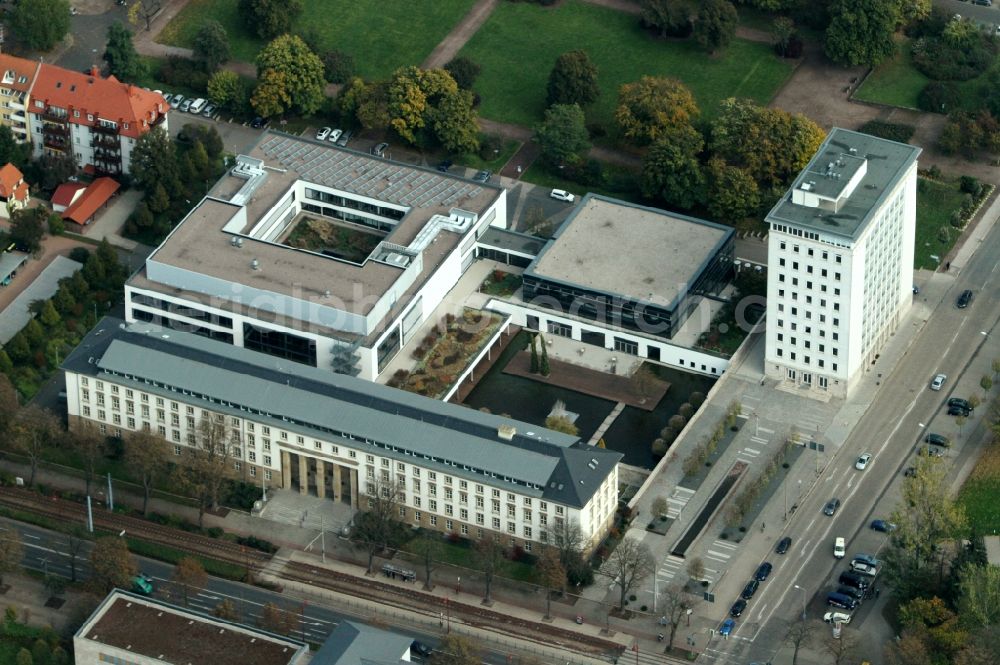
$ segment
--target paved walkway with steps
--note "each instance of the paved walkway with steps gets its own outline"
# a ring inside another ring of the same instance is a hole
[[[611,426],[617,418],[622,412],[627,405],[623,402],[618,402],[612,411],[605,419],[595,432],[589,442],[592,445],[596,445],[600,441],[604,434]]]

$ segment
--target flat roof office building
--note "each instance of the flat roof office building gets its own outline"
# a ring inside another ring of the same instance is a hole
[[[912,302],[912,280],[916,205],[917,159],[920,148],[835,127],[786,194],[768,214],[768,322],[766,336],[766,375],[785,384],[823,397],[848,395],[866,368],[871,367]]]

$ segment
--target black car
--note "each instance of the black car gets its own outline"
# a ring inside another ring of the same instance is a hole
[[[837,588],[837,593],[847,596],[855,600],[856,603],[860,604],[865,599],[865,592],[862,590],[852,586],[843,585]]]
[[[928,433],[925,438],[925,442],[934,445],[944,447],[950,447],[950,440],[945,436],[940,434],[934,433]]]
[[[841,504],[840,500],[837,498],[832,498],[825,506],[823,510],[824,515],[829,516],[833,516],[839,508]]]
[[[742,599],[738,599],[732,606],[730,610],[730,616],[734,618],[738,618],[746,608],[747,602]]]
[[[770,562],[764,562],[760,564],[760,565],[754,575],[753,579],[759,582],[762,582],[766,580],[772,571],[773,567]]]
[[[759,582],[756,580],[750,580],[746,585],[741,593],[741,598],[745,600],[749,600],[752,598],[759,586]]]
[[[347,146],[353,135],[351,130],[345,130],[337,141],[335,145],[342,147]]]
[[[266,120],[260,116],[256,116],[251,122],[250,126],[255,129],[259,129],[263,128],[266,124]]]
[[[971,413],[971,409],[967,409],[957,405],[953,406],[949,406],[947,411],[948,415],[953,416],[959,416],[968,417]]]
[[[430,657],[433,651],[431,647],[415,639],[411,644],[410,650],[417,655],[425,658]]]
[[[863,591],[871,585],[871,579],[853,572],[845,571],[839,576],[838,581],[839,584],[856,588]]]
[[[974,296],[972,290],[964,290],[960,295],[955,305],[959,308],[966,308],[972,301]]]
[[[790,547],[792,542],[792,538],[786,536],[779,541],[776,546],[775,552],[780,555],[784,555],[788,551]]]
[[[972,411],[972,405],[966,399],[955,397],[953,397],[948,400],[947,404],[949,408],[953,407],[957,407],[964,410],[968,411]]]
[[[436,167],[438,171],[443,172],[448,172],[453,164],[453,160],[445,159],[440,162]]]

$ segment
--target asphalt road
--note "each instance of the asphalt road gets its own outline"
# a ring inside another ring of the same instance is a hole
[[[981,24],[988,25],[1000,25],[1000,2],[994,0],[993,6],[988,6],[975,5],[967,0],[936,0],[935,4],[955,14],[959,14],[964,18],[969,18]]]
[[[876,554],[886,545],[886,535],[868,529],[871,519],[886,518],[896,505],[905,468],[914,464],[916,450],[927,432],[935,431],[953,435],[955,420],[946,415],[945,401],[952,396],[966,397],[978,391],[979,375],[989,373],[990,359],[1000,354],[1000,340],[994,341],[1000,319],[1000,287],[995,276],[1000,268],[1000,229],[994,226],[900,363],[885,380],[886,385],[827,469],[820,489],[804,499],[792,521],[793,548],[784,557],[771,554],[766,558],[776,565],[770,579],[762,584],[729,642],[716,638],[709,646],[719,662],[737,663],[771,659],[780,648],[786,622],[797,619],[805,603],[809,618],[818,619],[829,609],[825,604],[826,593],[835,590],[837,577],[856,552]],[[948,464],[962,458],[968,434],[987,410],[980,407],[965,427],[966,435],[945,454]],[[862,603],[849,629],[860,633],[874,602]],[[962,311],[954,307],[958,293],[967,288],[977,293],[974,303]],[[847,558],[840,562],[831,555],[834,537],[847,537]],[[929,380],[939,371],[949,376],[943,391],[930,391]],[[835,496],[843,503],[834,518],[823,515],[823,505]],[[865,451],[875,455],[865,472],[854,469],[856,458]]]

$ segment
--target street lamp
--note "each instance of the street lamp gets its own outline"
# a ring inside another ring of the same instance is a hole
[[[803,621],[807,618],[806,607],[806,589],[799,585],[795,584],[793,587],[802,591],[802,614],[801,616]]]

